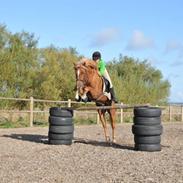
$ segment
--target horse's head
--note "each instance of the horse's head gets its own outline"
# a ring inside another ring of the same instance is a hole
[[[82,59],[76,64],[74,66],[76,78],[76,85],[79,96],[84,100],[86,100],[87,96],[87,94],[89,91],[92,84],[95,73],[97,73],[97,68],[96,63],[91,60],[86,59]]]

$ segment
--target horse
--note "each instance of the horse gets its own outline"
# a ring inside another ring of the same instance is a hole
[[[102,124],[104,131],[105,138],[106,142],[110,142],[110,138],[108,134],[107,127],[106,119],[105,115],[107,111],[108,112],[111,125],[112,129],[112,142],[114,143],[116,142],[115,137],[115,122],[116,110],[117,109],[113,108],[115,104],[114,101],[110,100],[106,95],[104,95],[103,89],[104,81],[102,77],[100,75],[96,64],[97,63],[92,60],[88,60],[90,59],[82,58],[78,63],[74,64],[75,73],[76,77],[76,89],[79,95],[82,99],[82,100],[86,100],[87,98],[91,101],[94,101],[96,104],[96,106],[113,106],[109,109],[99,109],[97,110],[99,115],[100,120]]]

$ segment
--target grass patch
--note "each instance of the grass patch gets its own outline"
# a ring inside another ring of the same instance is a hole
[[[28,122],[24,121],[18,121],[14,122],[8,121],[1,121],[0,124],[0,128],[21,128],[28,127],[29,126]]]
[[[74,120],[74,124],[77,125],[88,125],[97,124],[96,119],[90,118],[84,118],[86,119],[82,118],[75,118]]]
[[[15,122],[9,121],[5,119],[2,121],[0,121],[0,128],[22,128],[29,127],[30,125],[29,121],[22,118],[21,118]],[[97,124],[97,121],[95,117],[91,118],[93,117],[86,118],[80,117],[75,117],[77,118],[73,118],[73,121],[74,125],[90,125]],[[43,119],[34,119],[33,126],[36,127],[45,127],[49,126],[49,125],[48,121],[46,121]],[[124,119],[124,122],[128,123],[132,122],[132,119],[127,117],[127,118]],[[116,121],[116,123],[119,123],[120,122],[118,118]],[[109,122],[109,119],[107,119],[107,122]]]
[[[45,127],[48,126],[48,122],[46,121],[34,121],[33,124],[33,126]]]

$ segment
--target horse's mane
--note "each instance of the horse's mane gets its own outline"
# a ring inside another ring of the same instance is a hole
[[[97,70],[97,67],[96,62],[95,62],[92,60],[87,58],[83,58],[75,65],[81,65],[87,68],[91,68]]]

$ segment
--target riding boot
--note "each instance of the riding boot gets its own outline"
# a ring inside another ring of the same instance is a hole
[[[111,99],[112,100],[116,103],[118,103],[117,99],[116,98],[115,91],[114,93],[114,88],[112,87],[111,89],[110,87]]]

